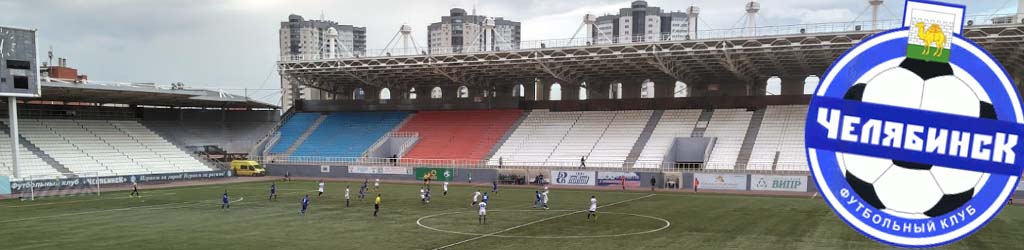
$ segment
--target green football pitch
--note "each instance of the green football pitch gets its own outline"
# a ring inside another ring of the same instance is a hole
[[[889,249],[862,236],[839,220],[821,200],[807,197],[768,197],[704,194],[569,190],[551,189],[550,210],[533,209],[535,187],[507,187],[491,195],[486,225],[478,225],[476,209],[469,206],[475,187],[453,185],[445,197],[435,182],[432,202],[425,206],[419,201],[419,185],[382,184],[383,205],[379,217],[372,217],[372,195],[362,202],[356,198],[360,183],[328,182],[325,197],[317,198],[315,181],[278,182],[279,196],[276,201],[267,201],[270,182],[260,182],[143,190],[143,198],[128,198],[128,191],[110,191],[98,196],[47,198],[26,202],[14,200],[0,201],[0,243],[4,249],[438,249],[821,249]],[[944,247],[950,249],[1024,249],[1024,208],[1012,206],[1005,209],[986,227],[963,241]],[[587,221],[585,212],[591,195],[597,195],[600,207],[597,221]],[[299,216],[300,200],[304,193],[312,197],[309,214]],[[220,195],[227,188],[233,202],[230,209],[220,209]],[[344,192],[346,184],[352,187],[351,207],[345,207]]]

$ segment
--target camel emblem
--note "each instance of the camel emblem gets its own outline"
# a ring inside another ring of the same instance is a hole
[[[945,35],[942,30],[940,26],[936,24],[931,24],[925,31],[925,24],[922,22],[917,22],[916,26],[918,30],[917,34],[918,38],[924,42],[924,50],[920,53],[923,55],[928,55],[930,52],[930,48],[933,43],[936,50],[930,54],[936,57],[942,57],[943,52],[946,39]]]

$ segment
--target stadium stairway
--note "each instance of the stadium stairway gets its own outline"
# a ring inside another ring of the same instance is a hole
[[[306,139],[288,155],[292,156],[346,157],[360,157],[377,141],[400,123],[408,116],[408,112],[336,112],[328,114],[312,133],[308,134]]]
[[[754,111],[752,115],[741,147],[736,162],[736,169],[745,169],[752,153],[756,139],[758,135],[760,127],[765,115],[766,109],[761,108]]]
[[[295,113],[286,120],[282,120],[282,125],[276,130],[280,135],[277,141],[270,149],[270,154],[283,154],[289,150],[293,145],[297,144],[296,140],[307,131],[309,130],[314,122],[322,116],[318,113]]]
[[[714,109],[704,109],[701,113],[699,117],[691,134],[691,137],[697,138],[704,137],[704,133],[705,133],[707,129],[707,125],[708,125],[714,113]]]
[[[424,111],[418,113],[407,121],[397,132],[414,132],[419,134],[419,141],[405,154],[403,158],[421,159],[483,160],[499,140],[510,130],[523,114],[522,110],[482,110],[478,111]]]
[[[284,156],[289,156],[295,152],[309,137],[313,133],[317,130],[327,117],[328,116],[322,114],[316,118],[310,126],[306,128],[306,129],[300,136],[296,138],[295,142],[290,146],[287,149],[284,153]]]
[[[63,174],[73,174],[73,172],[67,168],[62,164],[49,155],[44,152],[37,146],[23,136],[19,134],[19,144],[24,147],[30,152],[34,155],[42,160],[53,168],[59,172]],[[10,134],[10,128],[5,121],[4,123],[0,123],[0,129],[9,136]]]
[[[626,158],[626,167],[632,167],[639,157],[643,149],[650,139],[653,132],[659,123],[664,113],[664,110],[655,110],[648,121],[636,142],[633,146]]]

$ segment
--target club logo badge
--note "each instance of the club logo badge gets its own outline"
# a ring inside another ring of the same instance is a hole
[[[935,247],[955,242],[977,231],[999,212],[1016,187],[1022,172],[1020,135],[1024,133],[1024,114],[1021,110],[1020,97],[1009,76],[996,60],[981,47],[961,35],[965,6],[919,0],[908,0],[904,16],[903,27],[879,33],[862,41],[837,59],[822,78],[809,106],[805,135],[809,166],[822,197],[838,216],[850,226],[864,235],[877,241],[899,247]]]

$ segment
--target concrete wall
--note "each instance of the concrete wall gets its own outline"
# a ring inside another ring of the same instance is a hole
[[[417,139],[414,137],[387,137],[383,143],[378,147],[369,151],[368,155],[369,157],[382,158],[390,158],[396,154],[400,157],[404,155],[399,151],[404,144],[411,141]]]
[[[238,122],[276,122],[280,120],[281,113],[277,110],[201,110],[187,109],[155,108],[144,108],[141,112],[142,121],[192,121],[215,122],[219,121]]]
[[[679,162],[704,162],[708,158],[709,149],[713,142],[714,138],[701,138],[679,137],[681,138],[676,138],[670,150],[667,152],[666,159],[670,161]]]

